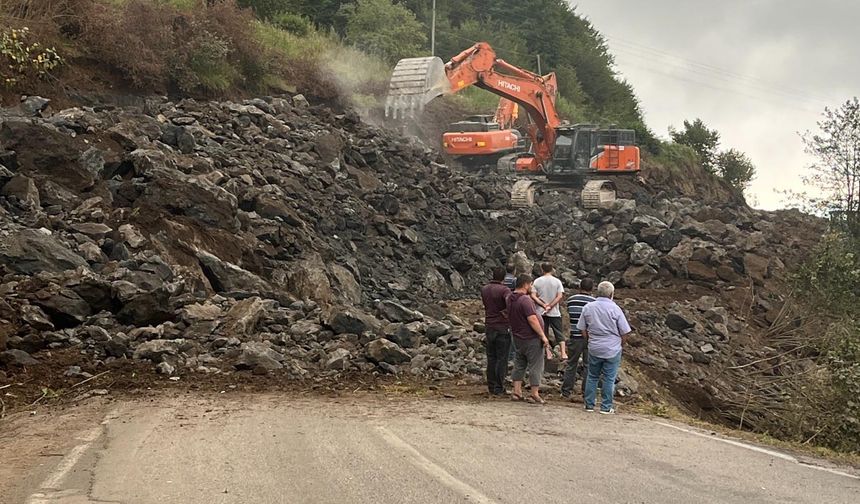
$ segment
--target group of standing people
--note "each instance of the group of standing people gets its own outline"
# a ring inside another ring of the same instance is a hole
[[[614,286],[606,281],[599,283],[595,294],[593,281],[587,278],[580,280],[578,292],[564,300],[565,291],[562,283],[554,274],[553,266],[547,263],[540,266],[542,274],[536,280],[526,273],[515,277],[512,270],[501,267],[493,269],[493,280],[482,288],[481,295],[485,310],[488,392],[494,396],[507,396],[505,385],[511,354],[514,361],[511,377],[513,388],[510,394],[511,400],[540,404],[546,403],[539,393],[546,360],[554,358],[553,343],[558,345],[560,359],[566,362],[561,390],[562,398],[571,399],[578,374],[580,357],[586,371],[582,384],[582,393],[586,411],[595,411],[598,384],[602,382],[601,389],[600,413],[608,414],[615,413],[613,400],[615,380],[620,367],[622,348],[631,329],[623,312],[614,301]],[[561,304],[566,306],[571,322],[569,335],[563,335]],[[529,382],[529,393],[524,395],[523,386],[527,374]]]

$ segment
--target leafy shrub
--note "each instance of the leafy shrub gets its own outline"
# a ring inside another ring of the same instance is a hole
[[[275,58],[266,51],[256,38],[253,16],[250,12],[239,9],[233,1],[224,1],[187,11],[168,4],[132,0],[117,6],[93,2],[81,18],[80,40],[93,58],[114,68],[137,88],[149,90],[177,89],[184,94],[207,94],[226,91],[241,84],[248,89],[258,89],[262,86]]]
[[[244,8],[251,8],[258,17],[263,20],[272,21],[280,14],[291,11],[291,0],[239,0],[238,5]]]
[[[402,5],[393,3],[392,0],[358,0],[354,3],[346,4],[341,8],[341,14],[347,18],[345,41],[354,46],[381,57],[391,64],[401,58],[421,55],[427,38],[425,34],[426,29],[409,9]]]
[[[49,76],[55,69],[64,64],[64,60],[53,47],[43,47],[37,42],[28,42],[30,33],[29,28],[25,27],[20,29],[10,28],[0,32],[0,80],[6,86],[12,86],[23,80],[29,80],[34,78],[43,79]]]
[[[278,28],[299,36],[306,36],[313,30],[313,26],[310,20],[300,15],[287,12],[283,12],[276,15],[272,18],[271,23]]]

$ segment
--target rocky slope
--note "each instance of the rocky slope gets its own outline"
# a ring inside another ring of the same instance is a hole
[[[822,233],[821,223],[795,212],[761,213],[734,202],[729,191],[712,180],[697,188],[690,180],[709,180],[696,172],[672,184],[662,172],[644,170],[644,181],[620,181],[622,199],[612,209],[582,211],[575,191],[548,187],[533,210],[513,210],[508,203],[513,177],[462,173],[443,164],[435,152],[392,133],[363,124],[355,114],[312,106],[300,96],[257,99],[241,103],[151,100],[139,107],[78,108],[54,111],[46,101],[33,97],[0,115],[0,351],[6,375],[50,360],[50,350],[72,346],[81,350],[81,362],[118,366],[126,359],[147,360],[167,375],[242,371],[282,373],[290,377],[337,376],[346,372],[408,373],[435,378],[481,374],[482,356],[481,325],[449,313],[445,300],[473,297],[492,266],[515,258],[526,269],[530,259],[554,261],[568,287],[585,275],[618,283],[620,304],[630,313],[639,333],[628,362],[687,405],[731,416],[736,385],[727,372],[779,349],[768,345],[768,329],[779,315],[787,270]],[[628,392],[638,388],[631,377]]]

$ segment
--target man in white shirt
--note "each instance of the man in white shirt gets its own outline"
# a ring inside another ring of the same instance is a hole
[[[546,335],[554,334],[554,341],[559,343],[561,360],[567,360],[566,339],[562,332],[562,318],[559,306],[564,297],[564,290],[562,282],[553,275],[554,269],[553,264],[545,263],[541,265],[542,276],[534,280],[533,286],[532,297],[537,307],[537,312],[543,318]]]

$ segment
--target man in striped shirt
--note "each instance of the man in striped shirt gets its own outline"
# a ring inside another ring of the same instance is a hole
[[[570,321],[570,340],[568,346],[568,360],[565,368],[561,393],[564,399],[570,399],[578,375],[583,374],[578,371],[584,369],[588,361],[587,342],[577,327],[583,308],[589,303],[596,299],[591,295],[594,287],[593,281],[587,277],[580,281],[578,293],[568,298],[566,303]],[[585,381],[583,377],[581,388],[584,389]],[[582,360],[582,368],[578,365],[581,356]]]

